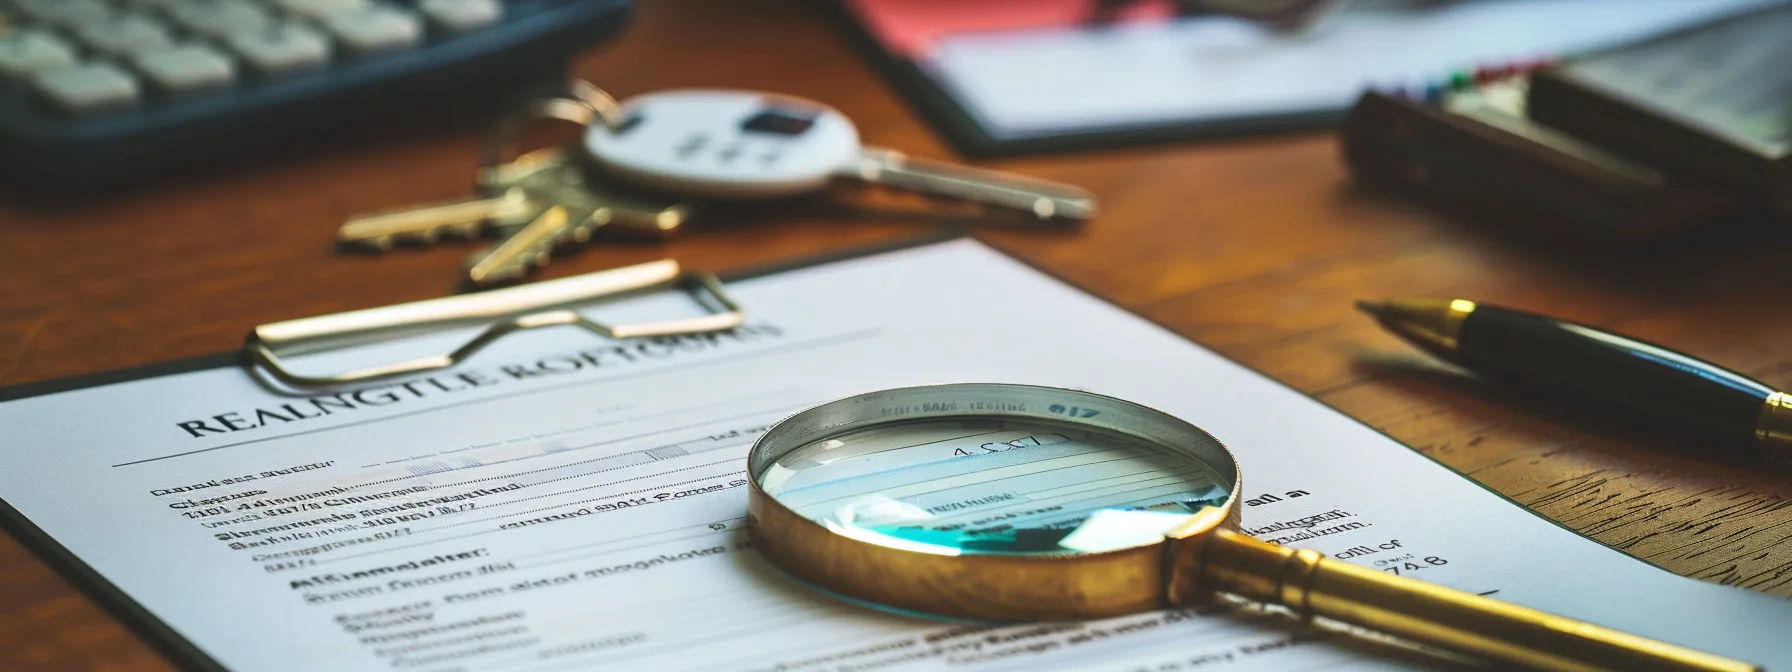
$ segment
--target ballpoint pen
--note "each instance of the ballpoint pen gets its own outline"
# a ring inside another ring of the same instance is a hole
[[[1773,462],[1792,465],[1792,395],[1722,367],[1650,343],[1550,317],[1456,299],[1401,298],[1381,302],[1359,301],[1357,307],[1375,318],[1385,328],[1426,351],[1494,379],[1561,391],[1622,411],[1664,419],[1702,431],[1729,447],[1751,450]]]

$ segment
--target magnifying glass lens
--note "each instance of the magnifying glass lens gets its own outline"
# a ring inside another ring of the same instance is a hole
[[[1197,511],[1225,504],[1232,484],[1220,475],[1233,472],[1229,464],[1218,470],[1191,455],[1097,428],[1024,419],[923,419],[852,431],[798,447],[769,464],[758,475],[760,488],[783,505],[839,534],[883,546],[943,555],[1096,553],[1162,542],[1164,532],[1190,519]]]
[[[835,594],[898,610],[991,621],[1020,621],[1098,618],[1205,602],[1220,594],[1285,608],[1304,619],[1322,618],[1505,664],[1563,670],[1617,669],[1758,671],[1752,665],[1328,558],[1316,550],[1279,547],[1236,532],[1240,472],[1228,449],[1201,428],[1138,404],[1073,390],[1002,384],[954,384],[874,392],[823,404],[788,418],[762,433],[749,455],[749,531],[761,555],[793,576]]]

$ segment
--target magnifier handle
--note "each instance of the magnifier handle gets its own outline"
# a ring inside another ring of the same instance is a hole
[[[1222,528],[1207,540],[1202,551],[1201,582],[1210,588],[1260,602],[1285,606],[1303,617],[1319,616],[1482,659],[1546,670],[1700,671],[1759,672],[1758,666],[1662,642],[1413,579],[1325,558],[1313,550],[1280,547]]]

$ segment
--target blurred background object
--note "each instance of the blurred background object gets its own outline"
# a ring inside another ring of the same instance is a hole
[[[1278,29],[1296,29],[1309,25],[1327,12],[1346,4],[1349,0],[1170,0],[1172,9],[1177,16],[1223,15],[1250,19]],[[1121,11],[1141,2],[1141,0],[1097,0],[1092,20],[1096,22],[1110,20]]]
[[[1358,1],[1324,13],[1336,3],[1283,0],[1261,3],[1140,1],[1119,3],[1084,0],[837,0],[890,77],[961,151],[977,156],[1073,150],[1183,138],[1324,127],[1337,123],[1363,87],[1416,85],[1440,70],[1528,63],[1628,42],[1704,19],[1771,4],[1771,0],[1564,0]]]
[[[1739,225],[1773,223],[1792,213],[1792,81],[1785,66],[1792,55],[1792,5],[1781,4],[1709,21],[1537,70],[1491,69],[1445,73],[1424,86],[1365,93],[1347,120],[1341,139],[1344,155],[1361,182],[1419,198],[1459,215],[1494,214],[1500,228],[1596,242],[1642,239],[1713,223],[1722,215],[1736,213]]]
[[[371,142],[494,116],[545,87],[564,86],[566,63],[577,53],[612,36],[627,22],[632,0],[293,0],[0,0],[0,176],[31,189],[74,191],[140,181],[153,177],[352,142]]]

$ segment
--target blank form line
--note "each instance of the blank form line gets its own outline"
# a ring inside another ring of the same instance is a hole
[[[689,470],[726,464],[737,460],[723,460],[704,464],[659,472],[638,477],[625,479],[543,495],[537,495],[514,500],[501,501],[482,505],[479,510],[484,510],[499,506],[586,490],[626,482],[646,479]],[[665,446],[656,446],[646,449],[575,462],[557,466],[465,481],[449,484],[432,486],[432,489],[447,489],[451,487],[469,485],[475,483],[496,480],[510,479],[519,476],[566,467],[575,466],[592,462],[622,457],[635,453],[647,453]],[[637,439],[658,434],[692,430],[716,423],[775,412],[779,409],[775,408],[723,419],[709,420],[705,422],[660,430],[614,440],[607,443]],[[594,476],[602,473],[641,466],[652,462],[639,463],[597,470],[574,475],[560,477],[527,484],[521,487],[530,488],[545,485],[556,482]],[[731,443],[716,446],[713,450],[723,450],[731,448],[737,448],[745,444]],[[466,523],[456,523],[447,525],[440,525],[418,531],[423,532],[457,526]],[[522,513],[530,513],[557,508],[567,505],[561,504],[531,510]],[[677,441],[667,445],[676,445],[690,441],[695,441],[705,437],[699,435],[688,439]],[[546,453],[543,455],[561,455],[566,451],[554,453]],[[434,472],[430,474],[421,474],[417,476],[426,476],[442,472]],[[345,490],[362,486],[348,486]],[[523,514],[506,514],[505,517]],[[408,476],[402,478],[389,480],[402,480]],[[493,464],[501,464],[504,462],[494,462]],[[700,452],[710,452],[706,450]]]
[[[674,537],[625,547],[608,549],[564,558],[519,564],[516,569],[532,569],[558,563],[577,561],[651,547],[721,534],[744,536],[741,530],[735,529],[726,529],[722,530],[711,530],[696,534],[679,537]]]
[[[589,669],[594,661],[588,658],[593,655],[605,655],[601,662],[607,666],[617,662],[660,654],[668,650],[701,646],[742,636],[763,635],[778,628],[809,621],[815,614],[831,611],[826,605],[787,611],[770,618],[741,619],[751,621],[753,625],[722,631],[706,630],[699,635],[693,635],[667,642],[617,651],[582,651],[569,654],[563,659],[544,662],[538,659],[499,663],[500,668],[507,668],[513,672],[553,672]],[[509,667],[518,664],[531,667]]]
[[[869,338],[881,332],[882,328],[871,328],[837,335],[789,343],[739,355],[627,373],[609,377],[515,392],[494,394],[490,396],[445,404],[430,408],[345,423],[338,425],[272,436],[115,464],[113,468],[136,465],[269,441],[343,429],[442,411],[472,404],[482,404],[504,399],[558,391],[580,387],[618,382],[641,377],[702,368],[791,352],[804,347],[830,345]]]
[[[501,514],[478,519],[461,521],[426,528],[413,532],[419,533],[515,517],[575,504],[588,502],[691,484],[736,475],[735,471],[731,469],[725,473],[711,475],[689,480],[660,484],[645,489],[613,494],[581,501],[554,505],[531,510]],[[476,510],[481,511],[503,506],[570,494],[605,487],[622,481],[586,486],[489,504]],[[679,470],[680,471],[705,467],[717,466],[734,462],[732,459]],[[646,476],[627,480],[639,480],[653,477]]]
[[[730,475],[725,473],[677,483],[657,485],[643,490],[547,506],[529,510],[504,514],[473,520],[455,522],[415,530],[410,534],[417,535],[464,525],[513,517],[575,505],[610,497],[643,492],[713,479]],[[499,506],[548,497],[658,477],[663,475],[726,464],[734,460],[728,460],[692,466],[638,477],[624,479],[548,494],[490,504],[473,511],[482,511]],[[377,550],[366,553],[318,561],[322,563],[383,552],[394,549]],[[429,544],[473,535],[461,535],[420,543]],[[473,534],[502,531],[500,527]],[[421,544],[412,544],[401,548],[408,548]]]
[[[602,473],[641,466],[652,462],[601,469],[594,471],[571,475],[562,476],[528,484],[523,487],[536,487],[567,480],[587,477]],[[735,462],[739,460],[722,460],[711,465]],[[738,447],[744,444],[734,444],[729,446],[724,446],[718,449]],[[491,504],[495,506],[500,504]]]
[[[507,528],[497,527],[398,546],[374,550],[352,555],[317,560],[316,564],[323,564],[434,544],[477,536],[526,528]],[[633,494],[686,484],[727,477],[732,474],[726,473],[672,484],[662,484],[649,488],[613,494],[525,511],[502,515],[479,521],[467,521],[468,523],[477,522],[487,522],[502,518],[506,518]],[[412,533],[417,535],[458,526],[466,523],[453,524],[423,529]],[[689,502],[696,498],[666,500],[670,502]],[[716,491],[704,494],[715,494],[722,491]]]
[[[693,429],[699,427],[743,419],[810,405],[805,403],[787,405],[721,418],[707,419],[697,424],[669,428],[572,447],[566,450],[525,456],[451,469],[446,471],[461,471],[554,455],[563,455],[570,452],[609,445],[662,434]],[[436,471],[422,474],[413,474],[341,487],[350,490],[416,478],[439,475],[445,471]],[[497,479],[507,478],[534,472],[519,472],[514,474],[435,485],[431,488],[445,488]],[[717,404],[706,404],[699,406],[631,419],[630,421],[686,412]],[[593,461],[587,460],[562,466]],[[625,424],[624,421],[610,424]],[[720,404],[739,400],[728,400]]]
[[[688,530],[703,528],[706,532],[723,533],[739,531],[739,527],[725,527],[734,524],[744,522],[746,517],[737,517],[685,526],[603,541],[570,546],[558,549],[542,551],[510,557],[512,561],[520,561],[538,558],[542,556],[589,549],[640,540],[648,537]],[[709,525],[720,524],[726,526],[721,530],[713,530]],[[679,537],[678,539],[694,538],[700,534],[687,537]]]
[[[682,431],[695,433],[667,443],[636,450],[534,469],[442,484],[430,484],[430,490],[443,490],[485,482],[506,480],[636,455],[647,455],[649,460],[518,484],[520,488],[531,489],[563,481],[588,478],[609,472],[639,467],[669,458],[652,457],[653,452],[669,446],[678,446],[711,438],[703,428],[752,417],[759,417],[806,404],[796,404],[758,410],[733,416],[707,419],[693,424],[671,427],[577,447],[571,449],[482,464],[476,466],[492,466],[534,457],[566,455],[571,451]],[[729,459],[547,494],[528,496],[513,500],[481,502],[476,510],[483,511],[491,508],[696,469],[717,466],[738,461]],[[697,405],[676,411],[661,412],[646,417],[659,417],[737,402],[741,399],[727,399]],[[716,443],[679,456],[740,448],[748,444],[730,441]],[[345,491],[381,483],[439,475],[447,472],[437,471],[342,487]],[[433,531],[478,521],[468,521],[425,528],[417,532]],[[554,509],[566,505],[553,505],[503,517]],[[795,391],[791,388],[775,392],[779,394]],[[466,468],[448,470],[460,471]]]

